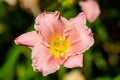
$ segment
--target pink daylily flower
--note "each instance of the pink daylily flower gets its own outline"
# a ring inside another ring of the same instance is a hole
[[[23,45],[29,47],[32,51],[32,65],[35,71],[37,71],[42,72],[44,76],[54,72],[59,69],[61,65],[68,68],[81,67],[83,66],[83,52],[85,52],[87,50],[93,45],[94,41],[93,36],[91,31],[86,25],[86,17],[85,13],[82,12],[76,16],[76,17],[69,20],[65,19],[65,18],[60,16],[59,12],[55,11],[57,12],[45,12],[40,14],[36,17],[35,24],[35,29],[34,31],[25,33],[15,39],[15,43],[18,45]]]
[[[85,12],[86,13],[88,21],[93,22],[97,19],[96,18],[100,15],[100,9],[98,3],[94,0],[81,0],[79,4],[81,7],[84,13]]]

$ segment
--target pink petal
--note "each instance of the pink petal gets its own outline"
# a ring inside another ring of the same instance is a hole
[[[93,36],[91,31],[86,25],[86,16],[83,12],[81,13],[76,17],[69,20],[67,28],[64,30],[64,34],[63,32],[64,37],[67,37],[69,41],[70,45],[70,47],[69,54],[67,54],[68,56],[75,55],[77,55],[74,53],[79,52],[79,54],[83,53],[84,52],[92,46],[94,42]]]
[[[37,35],[39,34],[35,31],[31,31],[33,32],[28,32],[21,35],[15,39],[15,43],[18,45],[23,45],[28,47],[31,48],[35,46],[35,44],[41,41],[40,35]]]
[[[82,12],[78,14],[75,18],[71,18],[69,21],[69,23],[74,24],[72,25],[77,26],[81,27],[85,25],[86,25],[86,16],[84,12]]]
[[[68,68],[81,67],[83,66],[83,54],[78,54],[80,55],[75,55],[70,57],[65,61],[64,66]]]
[[[38,43],[40,44],[38,44],[33,48],[32,55],[32,65],[35,71],[39,71],[43,73],[44,77],[45,76],[49,74],[54,72],[59,69],[61,64],[63,64],[64,59],[62,59],[58,57],[54,57],[52,53],[50,52],[48,47],[44,46],[45,45]]]
[[[64,34],[68,39],[70,44],[70,48],[69,52],[73,54],[67,54],[70,55],[76,55],[75,52],[79,52],[79,54],[80,54],[84,52],[92,46],[94,42],[93,36],[90,29],[89,28],[85,26],[81,28],[82,27],[78,28],[78,26],[76,27],[72,27],[72,28],[67,30],[66,28],[66,32],[65,30]]]
[[[45,12],[38,15],[35,21],[35,28],[37,31],[41,31],[40,32],[43,37],[44,41],[49,43],[51,39],[51,37],[57,34],[62,34],[63,30],[65,29],[64,20],[65,19],[62,19],[57,11],[55,12]]]
[[[79,3],[82,9],[86,14],[87,15],[87,19],[91,22],[94,22],[96,19],[100,14],[100,10],[99,6],[95,0],[87,0],[85,1],[80,1],[80,3]]]

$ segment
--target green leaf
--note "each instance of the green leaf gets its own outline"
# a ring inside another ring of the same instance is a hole
[[[99,77],[93,80],[113,80],[108,76],[104,76],[106,77]]]
[[[14,47],[10,48],[10,52],[9,50],[8,55],[5,62],[0,70],[0,78],[2,78],[4,80],[12,80],[13,78],[14,72],[14,68],[17,62],[18,56],[19,58],[20,53],[24,47],[20,47],[12,46]],[[7,78],[6,76],[7,74]]]

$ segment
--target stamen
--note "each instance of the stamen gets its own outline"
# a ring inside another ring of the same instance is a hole
[[[61,53],[59,54],[61,58],[66,58],[67,57],[66,53]]]
[[[54,54],[52,55],[58,56],[62,58],[66,58],[67,54],[66,56],[66,52],[69,48],[69,44],[68,40],[63,40],[62,37],[58,36],[54,36],[56,37],[52,38],[51,43],[50,51]]]

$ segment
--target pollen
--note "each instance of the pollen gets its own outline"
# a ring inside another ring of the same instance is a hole
[[[66,40],[63,40],[61,36],[56,36],[52,38],[51,41],[51,45],[50,50],[53,54],[55,56],[59,57],[66,58],[66,51],[70,50],[69,49],[69,42],[66,38]]]

